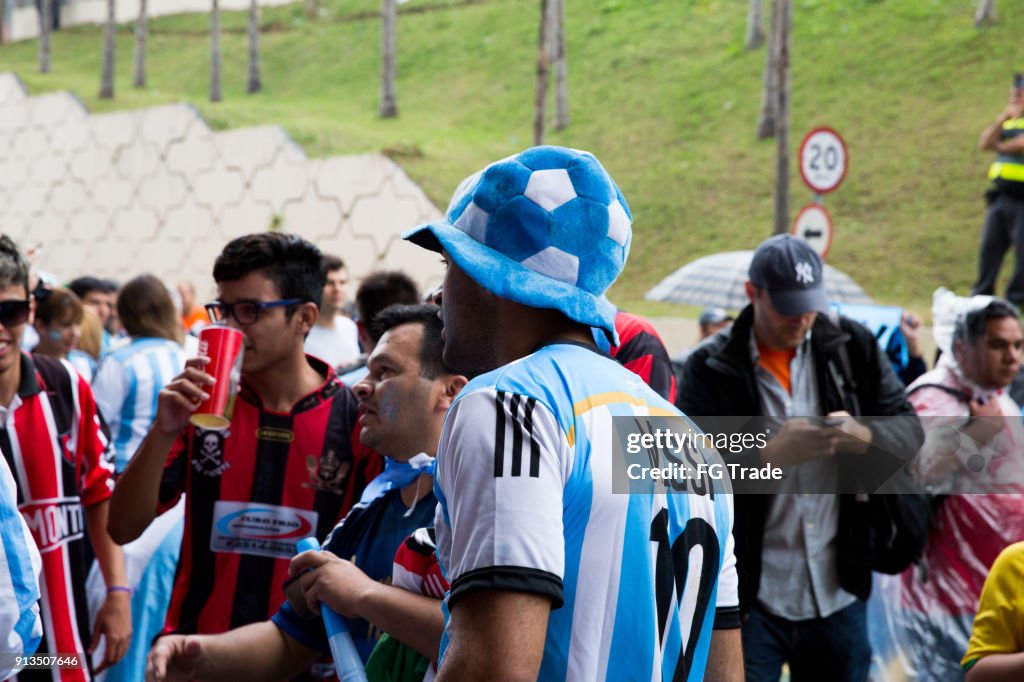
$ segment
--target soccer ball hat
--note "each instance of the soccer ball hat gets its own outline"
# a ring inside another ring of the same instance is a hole
[[[618,343],[614,325],[615,309],[602,295],[621,273],[627,258],[631,240],[631,214],[622,193],[597,159],[588,152],[552,146],[530,148],[519,154],[494,163],[463,181],[455,191],[444,219],[416,227],[401,236],[429,250],[447,252],[450,259],[474,281],[497,296],[531,307],[558,310],[574,321],[603,330],[613,345]]]

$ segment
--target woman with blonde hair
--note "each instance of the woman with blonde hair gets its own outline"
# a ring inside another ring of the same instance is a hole
[[[101,352],[103,327],[98,315],[91,306],[83,305],[83,315],[81,323],[81,335],[76,349],[71,350],[68,354],[68,359],[79,373],[91,382]]]

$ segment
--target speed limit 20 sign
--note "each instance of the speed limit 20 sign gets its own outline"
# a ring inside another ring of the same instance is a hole
[[[810,131],[801,143],[800,152],[800,168],[802,177],[806,185],[813,191],[819,194],[824,194],[835,190],[845,177],[848,163],[848,157],[845,143],[836,131],[827,127],[819,127]]]

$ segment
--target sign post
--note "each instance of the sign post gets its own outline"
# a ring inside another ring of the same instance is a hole
[[[825,259],[835,234],[831,217],[824,207],[824,195],[837,189],[845,177],[848,166],[848,155],[846,145],[838,133],[830,127],[813,128],[802,140],[799,156],[801,176],[804,182],[814,193],[814,202],[803,207],[794,221],[791,230],[792,234],[807,241]]]
[[[791,230],[792,234],[808,242],[823,259],[827,256],[834,234],[832,221],[830,216],[823,206],[817,203],[811,203],[801,209],[794,222]]]

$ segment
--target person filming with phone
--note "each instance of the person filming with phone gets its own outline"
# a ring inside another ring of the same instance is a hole
[[[993,183],[986,192],[987,211],[983,225],[979,257],[978,279],[971,291],[972,295],[993,295],[997,277],[1004,255],[1011,245],[1015,248],[1016,264],[1007,287],[1006,298],[1019,307],[1024,303],[1024,73],[1016,73],[1014,78],[1007,105],[990,125],[982,132],[979,142],[979,149],[998,153],[989,170],[988,177]]]

